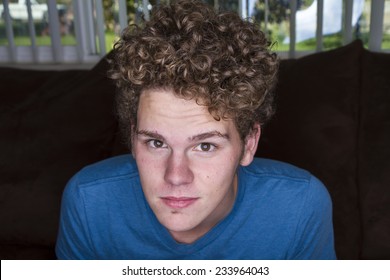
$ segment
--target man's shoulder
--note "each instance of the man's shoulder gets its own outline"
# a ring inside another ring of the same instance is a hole
[[[277,177],[282,179],[299,180],[310,180],[312,176],[309,172],[303,169],[288,163],[270,159],[262,158],[255,158],[252,163],[248,166],[244,168],[244,171],[252,176],[257,177]]]
[[[317,201],[321,200],[326,201],[330,201],[329,194],[325,185],[315,176],[308,171],[288,163],[269,159],[259,158],[255,158],[251,165],[244,168],[243,169],[245,183],[249,186],[253,186],[250,189],[254,192],[259,192],[267,190],[269,194],[273,194],[279,197],[281,195],[286,194],[289,199],[294,197],[293,193],[299,197],[305,196],[316,197]]]
[[[138,170],[136,166],[135,161],[131,155],[127,154],[106,159],[87,166],[80,170],[72,179],[72,181],[77,181],[77,185],[87,185],[92,184],[109,182],[121,180],[128,180],[138,176]]]

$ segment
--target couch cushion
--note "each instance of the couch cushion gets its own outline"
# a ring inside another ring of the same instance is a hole
[[[106,78],[107,64],[103,59],[95,68],[89,71],[42,71],[7,69],[2,69],[3,73],[8,71],[8,76],[0,74],[0,83],[3,89],[0,98],[0,220],[1,227],[0,236],[0,244],[35,244],[52,246],[55,242],[57,232],[60,203],[63,188],[72,175],[83,166],[110,156],[117,127],[113,111],[114,85]]]
[[[362,64],[361,124],[360,130],[359,161],[359,179],[361,194],[360,198],[362,211],[363,235],[363,248],[362,257],[365,259],[390,259],[390,73],[390,54],[376,53],[364,50]]]
[[[275,116],[268,125],[264,127],[257,155],[286,161],[308,170],[325,183],[333,200],[336,250],[339,259],[356,259],[360,257],[361,227],[359,218],[358,199],[358,191],[356,182],[358,113],[360,56],[363,50],[361,42],[357,41],[335,50],[314,54],[298,59],[283,60],[280,67],[279,82],[276,89],[277,97],[276,102],[277,106]]]
[[[55,251],[53,246],[38,245],[24,245],[18,244],[14,245],[10,244],[0,244],[0,259],[3,260],[52,260],[56,259]]]

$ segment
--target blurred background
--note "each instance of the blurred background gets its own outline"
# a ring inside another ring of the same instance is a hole
[[[123,29],[129,24],[142,24],[142,18],[147,20],[153,6],[168,2],[170,0],[0,0],[0,64],[73,64],[89,66],[93,65],[109,52]],[[360,38],[367,49],[379,52],[390,52],[390,0],[205,0],[217,9],[237,11],[243,18],[254,19],[274,43],[274,50],[286,58],[299,57],[312,53],[336,48]]]

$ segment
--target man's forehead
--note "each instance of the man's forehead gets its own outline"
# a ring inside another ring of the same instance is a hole
[[[142,92],[138,108],[138,118],[141,122],[145,122],[152,121],[150,122],[161,121],[176,122],[176,124],[183,123],[185,126],[187,121],[190,125],[191,122],[216,122],[215,118],[210,113],[207,107],[199,103],[192,99],[185,99],[174,95],[173,92],[159,89]]]
[[[222,118],[218,120],[212,116],[207,107],[194,100],[189,100],[178,97],[172,91],[164,89],[152,89],[143,92],[138,113],[137,126],[137,130],[150,133],[156,133],[163,137],[167,137],[171,135],[175,135],[187,138],[191,141],[197,139],[204,139],[212,137],[219,137],[229,139],[236,128],[233,119],[228,119]]]

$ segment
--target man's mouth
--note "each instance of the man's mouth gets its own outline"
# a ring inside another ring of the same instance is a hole
[[[179,197],[168,196],[164,197],[161,197],[162,201],[168,206],[171,208],[178,209],[180,209],[188,207],[197,201],[199,199],[196,197]]]

